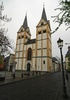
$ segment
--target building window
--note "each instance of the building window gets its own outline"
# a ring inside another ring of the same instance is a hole
[[[43,33],[46,33],[46,30],[43,30]]]
[[[41,21],[41,25],[44,25],[43,21],[42,23]]]
[[[41,34],[41,31],[39,31],[38,34]]]
[[[33,49],[29,48],[27,54],[27,60],[31,60],[32,58],[32,50]]]
[[[44,59],[43,64],[45,64],[45,60]]]
[[[21,37],[24,38],[24,36]]]
[[[20,39],[20,36],[17,38]]]

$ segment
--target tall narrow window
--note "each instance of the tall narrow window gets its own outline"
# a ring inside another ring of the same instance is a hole
[[[44,59],[43,64],[45,64],[45,60]]]
[[[27,56],[27,60],[31,60],[32,58],[32,49],[30,47],[28,50]]]

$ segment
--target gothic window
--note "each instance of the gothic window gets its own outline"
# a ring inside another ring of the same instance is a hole
[[[32,58],[32,49],[30,47],[28,50],[27,56],[27,60],[31,60]]]

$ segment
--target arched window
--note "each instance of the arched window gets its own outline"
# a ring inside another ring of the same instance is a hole
[[[32,58],[32,49],[30,47],[28,50],[27,56],[27,60],[31,60]]]
[[[46,33],[46,30],[43,30],[43,33]]]

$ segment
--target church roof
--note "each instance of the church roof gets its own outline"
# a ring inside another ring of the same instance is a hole
[[[36,43],[36,39],[30,39],[24,44],[26,45]]]
[[[66,56],[66,57],[70,57],[70,50],[68,50]]]
[[[46,12],[45,13],[45,8],[43,6],[43,10],[42,14],[41,19],[45,19],[43,20],[47,21]]]
[[[28,27],[27,19],[27,15],[26,14],[22,27],[23,25],[24,29],[27,29]]]

